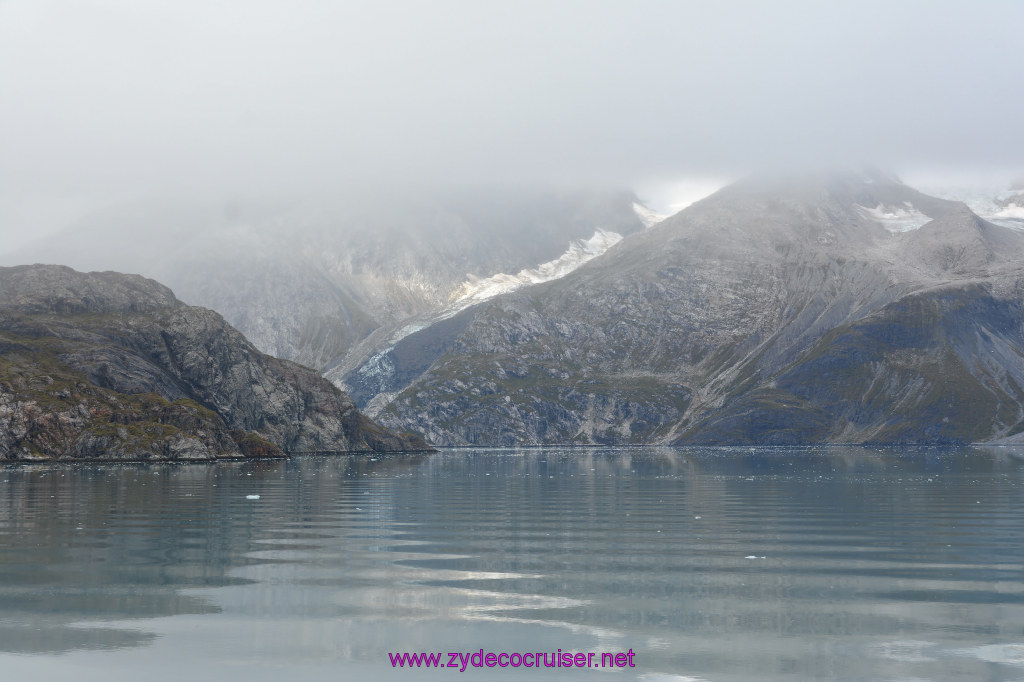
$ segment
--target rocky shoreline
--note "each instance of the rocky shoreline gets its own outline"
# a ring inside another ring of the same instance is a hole
[[[139,276],[114,273],[81,273],[62,266],[34,265],[0,269],[0,461],[193,461],[284,456],[306,452],[375,452],[420,451],[430,449],[420,436],[387,430],[360,413],[351,399],[313,370],[263,354],[213,311],[183,304],[164,286]]]

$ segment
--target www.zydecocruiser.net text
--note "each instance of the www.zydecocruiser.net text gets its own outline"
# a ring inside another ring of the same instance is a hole
[[[557,668],[612,668],[635,667],[634,657],[635,653],[631,648],[626,652],[575,652],[564,652],[560,649],[554,652],[486,652],[482,649],[474,652],[418,652],[414,653],[402,652],[389,652],[388,657],[393,668],[447,668],[464,672],[470,667]]]

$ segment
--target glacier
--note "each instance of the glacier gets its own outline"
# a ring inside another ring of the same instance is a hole
[[[637,202],[633,202],[632,206],[635,213],[641,221],[645,228],[650,228],[666,219],[668,216],[655,211]]]
[[[1017,189],[1011,189],[964,185],[926,186],[922,189],[927,193],[941,198],[964,202],[977,215],[995,224],[1013,229],[1024,230],[1024,191]]]
[[[857,205],[861,213],[867,217],[881,224],[888,230],[895,233],[906,232],[917,229],[931,221],[932,219],[918,210],[909,202],[904,202],[903,206],[884,206],[880,204],[872,208]]]
[[[615,232],[597,229],[589,239],[580,239],[572,241],[566,251],[557,258],[532,268],[523,269],[516,274],[499,273],[485,278],[471,277],[452,294],[454,310],[452,314],[474,304],[515,290],[524,286],[551,281],[565,276],[585,263],[602,254],[623,239],[622,235]]]

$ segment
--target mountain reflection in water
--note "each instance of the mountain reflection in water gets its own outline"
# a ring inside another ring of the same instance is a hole
[[[1024,461],[1017,448],[890,449],[836,448],[667,448],[448,450],[435,455],[310,457],[286,461],[185,465],[27,466],[0,468],[0,670],[37,679],[279,679],[328,680],[430,675],[391,670],[388,651],[635,651],[637,668],[614,671],[614,679],[724,680],[846,679],[1013,680],[1024,676]],[[520,668],[503,674],[550,680],[558,671]],[[612,679],[607,671],[572,670],[573,679]]]

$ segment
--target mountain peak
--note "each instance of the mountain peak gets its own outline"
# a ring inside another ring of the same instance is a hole
[[[908,236],[903,250],[912,261],[938,274],[962,276],[983,276],[990,273],[991,266],[1000,261],[1014,260],[1024,250],[1024,237],[1017,231],[989,223],[977,215],[963,202],[952,202],[949,210],[943,215],[927,223]]]
[[[0,305],[29,313],[81,314],[86,313],[143,312],[182,305],[168,287],[142,276],[112,272],[79,272],[67,266],[37,264],[0,268]]]

